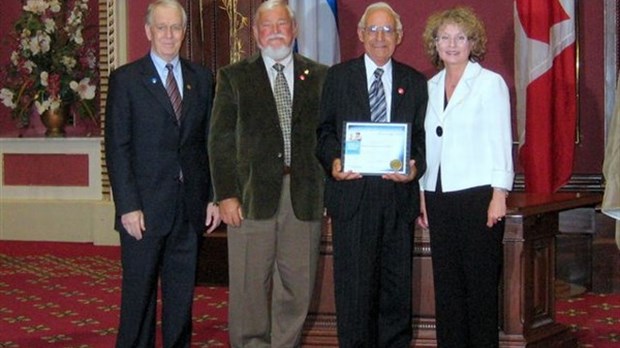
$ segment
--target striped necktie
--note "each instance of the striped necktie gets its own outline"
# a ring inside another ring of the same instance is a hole
[[[374,73],[375,80],[372,82],[369,93],[369,98],[371,114],[371,122],[387,122],[387,105],[386,101],[385,94],[381,77],[384,71],[380,68],[377,68]]]
[[[179,91],[173,71],[173,64],[167,64],[166,67],[168,69],[168,73],[166,81],[166,90],[172,104],[177,120],[177,121],[181,119],[182,105],[182,98]]]

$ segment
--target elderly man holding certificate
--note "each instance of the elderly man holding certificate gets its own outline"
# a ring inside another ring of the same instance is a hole
[[[390,57],[401,40],[403,31],[399,16],[388,4],[381,2],[369,6],[359,22],[357,33],[366,50],[363,56],[334,66],[328,71],[321,99],[321,123],[318,130],[317,156],[328,174],[325,193],[325,204],[332,223],[333,238],[334,270],[338,338],[340,347],[409,347],[411,336],[411,283],[412,238],[415,220],[419,213],[419,187],[417,179],[425,172],[425,145],[424,118],[428,96],[425,77],[411,67],[395,61]]]

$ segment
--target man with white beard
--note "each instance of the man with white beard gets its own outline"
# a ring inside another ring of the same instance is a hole
[[[298,31],[294,14],[285,1],[271,0],[261,3],[256,12],[253,31],[261,53],[220,69],[218,73],[208,146],[216,201],[219,205],[222,220],[227,224],[229,271],[229,334],[231,347],[299,347],[301,333],[312,295],[319,252],[320,232],[323,207],[323,187],[324,173],[315,155],[316,131],[319,121],[319,100],[327,67],[291,51]]]

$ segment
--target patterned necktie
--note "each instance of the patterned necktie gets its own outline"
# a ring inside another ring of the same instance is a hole
[[[387,122],[387,105],[386,101],[385,94],[381,77],[384,71],[380,68],[377,68],[374,73],[375,79],[371,85],[369,93],[369,98],[371,114],[371,122]]]
[[[173,64],[167,64],[166,67],[168,69],[168,73],[166,83],[166,90],[172,104],[177,120],[177,121],[181,119],[182,105],[182,98],[179,91],[173,71]]]
[[[290,165],[291,151],[291,125],[292,103],[290,91],[285,77],[283,73],[284,65],[277,63],[272,66],[277,72],[277,73],[274,85],[274,94],[284,142],[284,149],[285,153],[284,160],[286,165]]]

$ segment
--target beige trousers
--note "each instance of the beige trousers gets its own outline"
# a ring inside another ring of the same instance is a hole
[[[239,228],[228,227],[227,237],[228,245],[229,271],[229,334],[231,347],[235,348],[246,347],[259,348],[263,347],[288,348],[300,346],[301,331],[307,314],[313,291],[319,253],[321,221],[301,221],[296,218],[293,211],[290,196],[290,176],[286,175],[284,179],[278,212],[274,217],[266,220],[244,220]]]

